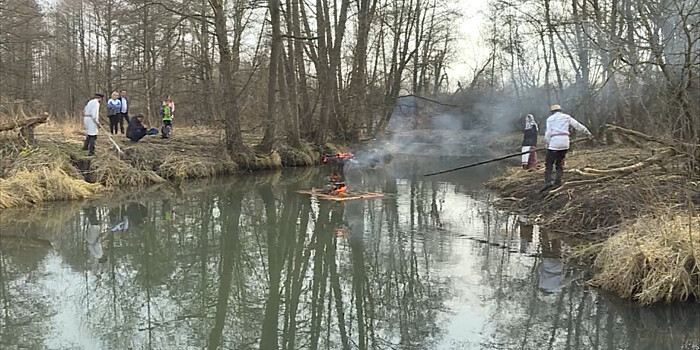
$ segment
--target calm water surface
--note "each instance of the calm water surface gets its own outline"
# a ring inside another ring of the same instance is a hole
[[[519,223],[517,216],[494,209],[483,184],[495,170],[488,167],[427,180],[419,175],[436,165],[396,162],[392,167],[351,175],[351,188],[385,192],[384,198],[333,203],[298,194],[296,190],[322,186],[330,170],[321,168],[259,174],[186,185],[182,191],[163,188],[95,202],[50,205],[40,210],[3,212],[0,236],[0,347],[4,349],[563,349],[698,349],[700,342],[700,311],[695,305],[644,308],[609,298],[587,288],[583,273],[557,259],[566,247],[553,234]]]

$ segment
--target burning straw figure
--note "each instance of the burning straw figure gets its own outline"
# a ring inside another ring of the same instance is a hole
[[[333,173],[329,180],[329,184],[324,188],[324,193],[332,195],[337,195],[347,193],[347,186],[344,180],[344,169],[347,162],[355,156],[349,152],[345,153],[341,152],[333,155],[324,155],[322,161],[325,164],[329,164],[333,166]]]
[[[341,176],[337,173],[333,173],[330,178],[329,184],[324,188],[324,193],[332,195],[336,195],[345,194],[347,191],[347,187]]]
[[[527,114],[525,117],[525,121],[524,136],[522,144],[522,165],[523,169],[533,169],[537,167],[537,160],[536,149],[538,134],[538,125],[535,120],[532,114]]]

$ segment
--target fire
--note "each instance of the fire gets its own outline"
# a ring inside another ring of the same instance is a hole
[[[327,163],[332,160],[341,160],[348,159],[354,157],[354,154],[351,152],[340,152],[336,154],[326,155],[323,156],[322,161],[324,164]]]
[[[329,194],[334,195],[338,195],[345,194],[347,191],[347,187],[346,185],[342,185],[342,186],[330,192],[332,193]]]

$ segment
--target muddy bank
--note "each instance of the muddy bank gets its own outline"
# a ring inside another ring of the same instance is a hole
[[[533,220],[551,232],[557,232],[578,242],[569,257],[592,268],[595,274],[589,284],[645,304],[663,303],[700,299],[700,266],[695,257],[700,255],[700,217],[696,208],[700,203],[699,178],[689,175],[688,168],[697,160],[677,148],[643,140],[627,144],[621,139],[609,137],[610,144],[576,145],[567,156],[563,187],[544,193],[539,192],[543,186],[544,172],[543,163],[537,170],[509,169],[503,174],[489,181],[488,185],[502,196],[499,206],[526,214]]]
[[[162,139],[158,136],[150,136],[137,143],[131,143],[122,135],[112,135],[112,138],[123,151],[122,156],[117,152],[108,137],[103,132],[98,137],[96,156],[90,157],[82,149],[84,138],[77,129],[66,129],[56,125],[37,131],[35,142],[30,145],[13,135],[4,135],[0,142],[0,209],[31,205],[47,201],[84,199],[115,190],[167,182],[179,185],[184,179],[199,179],[231,174],[289,167],[311,166],[320,162],[322,154],[339,151],[335,144],[316,145],[306,144],[297,149],[281,144],[273,152],[266,154],[257,153],[230,155],[222,147],[221,136],[210,130],[198,128],[178,128],[171,139]]]

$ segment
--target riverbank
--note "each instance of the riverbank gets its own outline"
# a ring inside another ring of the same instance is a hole
[[[14,132],[7,132],[0,137],[0,209],[32,205],[47,201],[84,199],[119,189],[126,190],[169,181],[177,185],[186,179],[208,178],[223,175],[288,167],[308,166],[319,164],[322,154],[339,151],[334,144],[317,145],[305,144],[299,149],[280,144],[273,152],[266,154],[256,153],[232,157],[223,148],[223,136],[222,131],[204,127],[177,127],[170,139],[162,139],[159,135],[148,136],[137,143],[132,143],[122,135],[111,135],[114,141],[124,153],[119,154],[103,129],[98,138],[95,156],[89,157],[82,148],[85,137],[79,125],[50,122],[36,128],[34,143],[30,145],[18,138]],[[258,138],[248,134],[244,140],[251,146],[257,143]]]
[[[700,218],[696,209],[700,202],[700,188],[698,179],[688,176],[688,166],[697,160],[674,147],[644,140],[625,143],[621,139],[604,145],[575,145],[567,156],[563,186],[546,194],[538,192],[543,187],[544,165],[533,171],[512,168],[487,184],[502,196],[499,205],[507,209],[524,213],[546,230],[559,233],[578,242],[569,257],[593,268],[594,275],[589,284],[643,304],[666,303],[693,299],[700,300],[700,264],[695,260],[700,254]],[[610,142],[618,137],[608,137]]]

